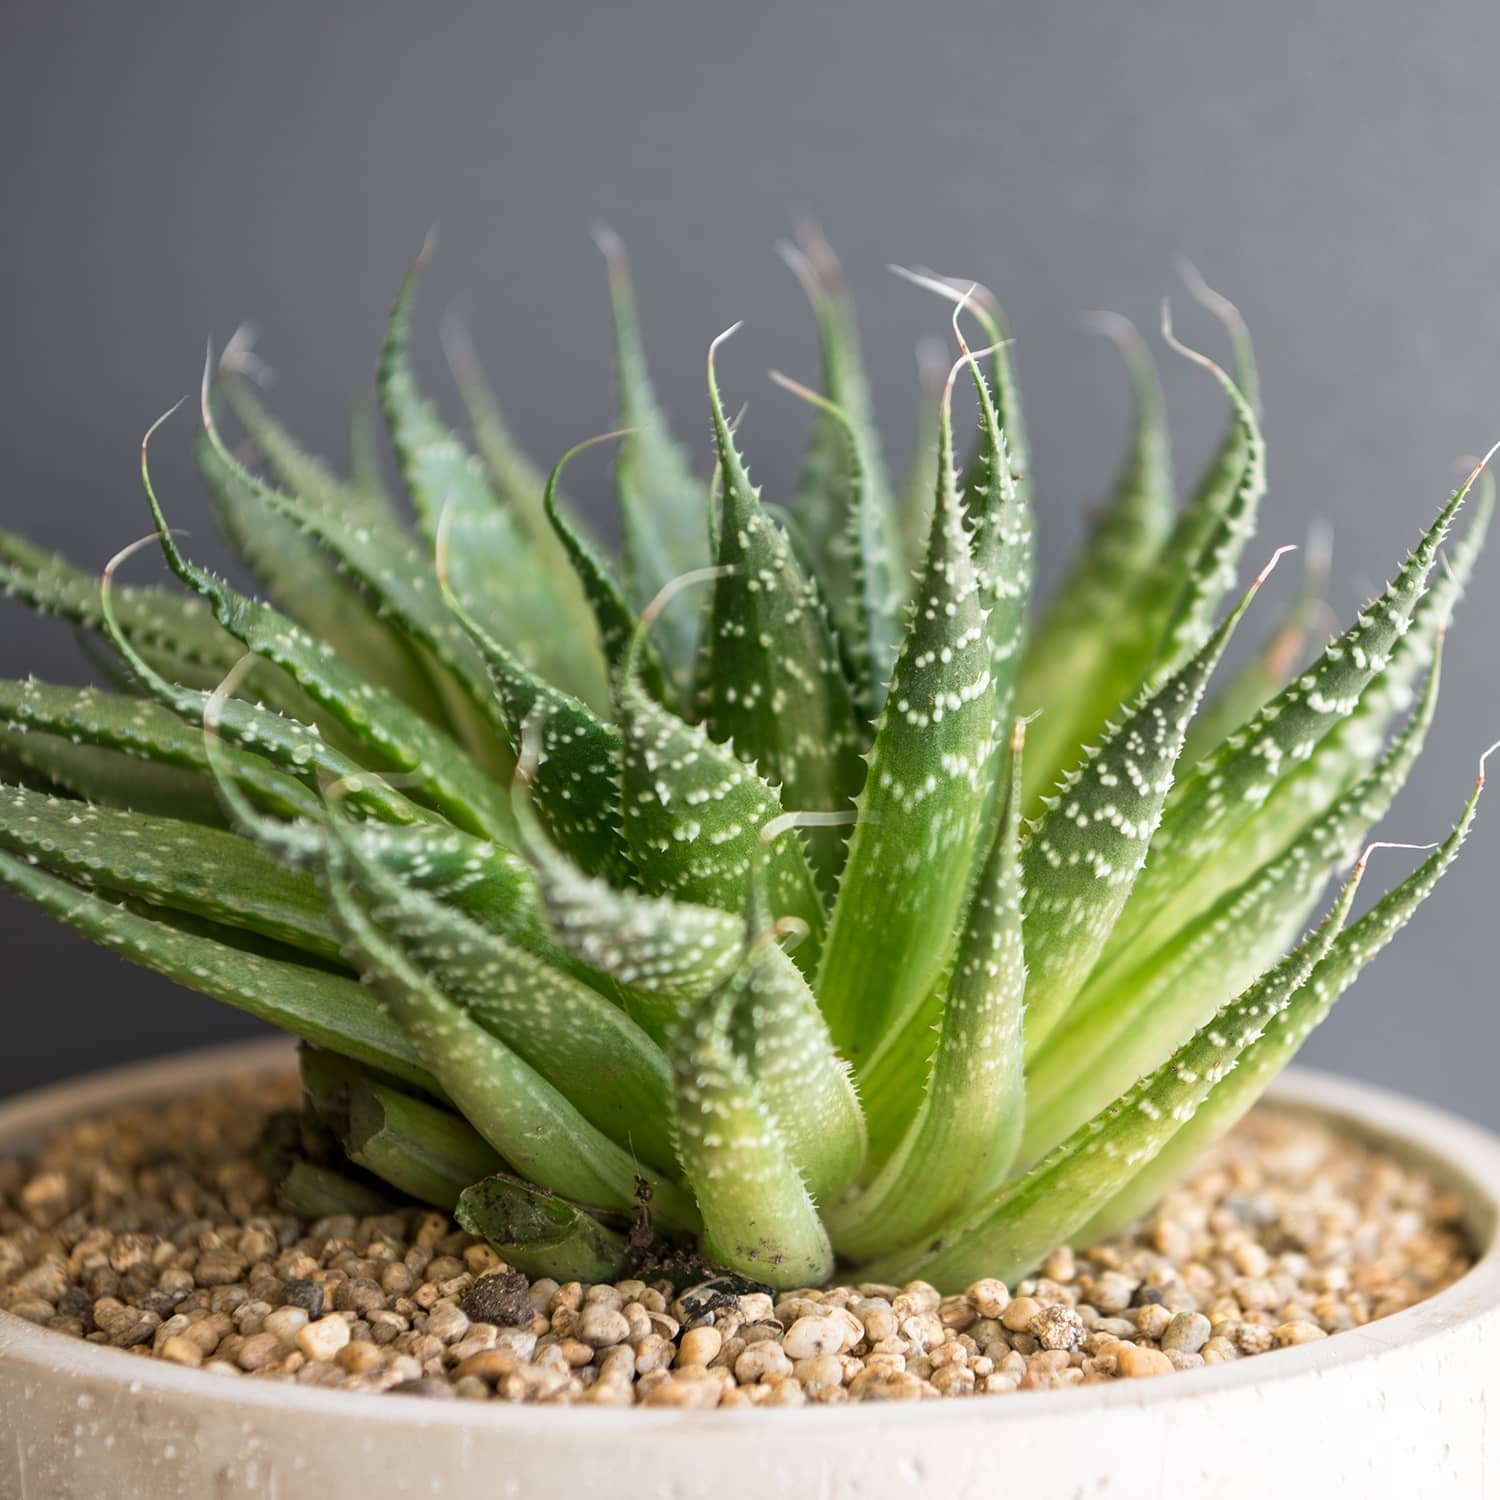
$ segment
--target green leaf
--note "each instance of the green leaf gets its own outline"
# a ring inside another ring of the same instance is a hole
[[[210,783],[172,767],[141,760],[54,735],[21,729],[0,728],[0,774],[30,787],[109,806],[189,820],[200,826],[223,826],[225,819]]]
[[[440,679],[450,711],[471,752],[490,769],[508,773],[504,739],[505,725],[494,698],[483,658],[466,631],[444,604],[432,570],[408,539],[383,528],[344,524],[329,514],[272,488],[240,465],[223,442],[206,398],[200,410],[208,447],[200,452],[200,464],[210,462],[229,472],[237,484],[251,490],[266,509],[293,522],[303,534],[315,540],[336,561],[341,572],[353,578],[378,609],[447,676]]]
[[[822,395],[791,507],[810,571],[819,582],[844,636],[855,642],[868,627],[858,607],[865,592],[875,595],[882,615],[892,608],[881,598],[882,575],[890,576],[894,534],[890,495],[860,351],[854,310],[837,258],[816,230],[804,225],[797,243],[777,247],[804,290],[817,321],[822,367]],[[874,677],[881,663],[873,651],[870,657],[871,686],[859,694],[872,713],[877,711],[900,637],[889,632],[875,637],[876,645],[888,651],[883,661],[887,677]]]
[[[644,1010],[643,1023],[656,1032],[672,1028],[684,1005],[700,1000],[726,980],[739,962],[747,938],[743,920],[718,908],[646,895],[587,874],[532,826],[529,807],[521,806],[517,814],[527,854],[533,865],[547,924],[560,945],[590,970],[617,981],[627,992],[627,1008]]]
[[[704,1219],[703,1247],[718,1263],[781,1288],[815,1285],[826,1279],[834,1264],[828,1238],[803,1178],[794,1163],[785,1136],[734,1041],[730,1023],[731,999],[726,992],[715,992],[680,1026],[673,1052],[677,1130],[681,1162]]]
[[[1026,1033],[1028,1056],[1033,1056],[1067,1011],[1098,957],[1147,859],[1190,721],[1211,674],[1245,610],[1274,565],[1275,556],[1214,634],[1180,670],[1141,693],[1128,713],[1061,783],[1027,841],[1023,857],[1028,970]]]
[[[1192,766],[1219,747],[1289,681],[1305,658],[1306,646],[1318,620],[1328,608],[1325,599],[1330,557],[1327,533],[1320,530],[1312,534],[1306,547],[1302,586],[1265,643],[1218,692],[1209,694],[1189,730],[1182,757],[1184,766]]]
[[[1173,791],[1152,844],[1152,856],[1111,936],[1105,960],[1115,963],[1127,945],[1139,944],[1142,950],[1160,943],[1244,874],[1245,862],[1220,867],[1217,878],[1205,878],[1239,833],[1267,818],[1266,805],[1281,782],[1303,775],[1328,746],[1341,761],[1344,747],[1328,738],[1346,722],[1363,694],[1390,669],[1422,599],[1439,550],[1480,469],[1476,468],[1448,501],[1390,585],[1318,659],[1262,708],[1253,720],[1185,778]],[[1344,788],[1337,779],[1328,793],[1331,799]]]
[[[562,471],[574,456],[593,445],[622,435],[609,432],[575,445],[558,460],[547,478],[544,490],[545,515],[555,534],[554,540],[563,550],[588,603],[603,648],[607,666],[612,671],[618,668],[628,647],[637,620],[608,562],[560,507],[557,490]],[[642,676],[652,696],[663,698],[666,690],[661,665],[649,641],[642,649]]]
[[[909,467],[894,505],[898,550],[901,566],[895,569],[898,575],[921,566],[931,519],[933,492],[931,477],[937,463],[942,396],[948,367],[947,352],[937,339],[923,339],[917,347],[919,390],[916,428]]]
[[[1029,1272],[1054,1245],[1072,1237],[1101,1203],[1116,1193],[1184,1127],[1274,1015],[1281,1013],[1329,949],[1348,914],[1362,871],[1358,868],[1327,918],[1304,943],[1217,1013],[1183,1048],[1100,1112],[1028,1172],[1004,1186],[989,1204],[947,1229],[863,1269],[862,1278],[902,1281],[918,1275],[944,1290],[958,1289],[984,1274],[1012,1283]]]
[[[994,744],[993,687],[982,603],[952,463],[951,378],[945,393],[936,504],[924,578],[876,735],[816,987],[838,1049],[861,1070],[896,1033],[932,983],[960,911],[982,821]]]
[[[657,1169],[670,1173],[676,1165],[670,1135],[670,1075],[666,1057],[624,1011],[547,961],[425,893],[405,886],[379,863],[363,858],[359,841],[334,824],[341,843],[341,864],[371,929],[378,930],[388,951],[398,946],[407,964],[564,1097],[589,1123]]]
[[[462,603],[448,594],[449,607],[481,651],[494,685],[496,706],[513,756],[518,754],[530,723],[540,727],[540,752],[530,778],[535,805],[552,838],[589,873],[608,872],[624,879],[626,872],[620,852],[620,737],[617,730],[581,701],[549,685],[463,611]]]
[[[815,996],[804,975],[778,941],[787,925],[777,920],[763,889],[768,851],[763,851],[752,880],[746,927],[755,936],[723,990],[732,1045],[781,1130],[786,1149],[815,1203],[833,1202],[860,1170],[866,1151],[865,1125],[848,1066],[835,1052]]]
[[[830,1234],[843,1259],[866,1259],[937,1226],[985,1197],[1006,1174],[1019,1143],[1025,1105],[1023,1007],[1026,979],[1022,929],[1019,847],[1019,779],[1024,723],[1016,723],[999,822],[969,904],[951,974],[943,995],[938,1039],[921,1104],[883,1168],[863,1190],[829,1214]]]
[[[676,1227],[693,1222],[692,1206],[676,1188],[640,1167],[515,1053],[473,1019],[377,928],[341,872],[331,863],[327,878],[330,901],[353,958],[387,1011],[462,1114],[503,1158],[532,1181],[593,1206],[626,1210],[636,1202],[639,1179],[650,1185],[656,1210],[663,1223]]]
[[[554,493],[549,506],[546,496],[546,476],[529,460],[513,436],[480,365],[465,322],[451,311],[442,321],[442,340],[449,367],[467,412],[476,447],[502,504],[510,511],[538,561],[547,571],[568,629],[587,639],[592,631],[589,602],[570,556],[572,543],[596,556],[596,549],[587,529]],[[569,535],[561,535],[559,522]]]
[[[864,777],[854,708],[828,618],[815,585],[802,571],[783,532],[764,509],[728,428],[715,376],[714,356],[726,333],[713,342],[708,357],[708,386],[723,482],[723,515],[709,639],[707,711],[709,732],[779,788],[784,803],[797,810],[842,812],[849,807]],[[833,891],[844,851],[840,828],[810,829],[806,840],[824,890]]]
[[[1094,327],[1113,339],[1123,356],[1135,399],[1134,436],[1110,497],[1028,643],[1021,667],[1016,700],[1024,712],[1046,708],[1031,728],[1027,806],[1054,784],[1067,762],[1134,686],[1140,674],[1122,685],[1107,670],[1115,657],[1122,612],[1139,591],[1172,528],[1174,507],[1171,456],[1162,394],[1151,355],[1132,324],[1114,314],[1097,314]]]
[[[29,679],[20,682],[0,679],[0,724],[6,725],[5,741],[21,760],[88,801],[153,810],[133,799],[139,791],[170,793],[178,816],[200,811],[215,823],[222,817],[204,775],[209,769],[201,730],[187,725],[167,709],[149,701],[90,688],[63,687]],[[259,805],[288,817],[315,811],[318,800],[302,784],[252,753],[226,748],[222,765]]]
[[[559,597],[558,578],[549,573],[513,516],[492,491],[482,465],[419,392],[410,356],[411,313],[416,280],[427,256],[425,251],[406,276],[391,313],[381,357],[379,384],[386,421],[404,480],[429,544],[436,544],[440,521],[448,536],[448,586],[487,632],[504,640],[525,663],[564,691],[598,704],[604,702],[604,676],[596,644]]]
[[[640,611],[671,581],[709,563],[708,486],[695,476],[689,459],[672,436],[648,375],[624,245],[612,231],[599,227],[594,235],[606,260],[615,333],[617,392],[621,427],[633,429],[619,449],[616,476],[621,521],[624,582],[632,607]],[[676,702],[688,700],[698,648],[698,622],[694,615],[678,610],[665,615],[655,635]]]
[[[508,1262],[530,1276],[594,1284],[614,1282],[628,1267],[629,1255],[626,1240],[578,1206],[512,1176],[495,1174],[467,1188],[460,1198],[454,1215],[462,1228],[487,1240]]]
[[[350,1057],[435,1095],[442,1092],[404,1037],[371,1002],[370,995],[353,980],[315,968],[272,958],[143,916],[42,871],[12,855],[0,851],[0,882],[67,926],[129,960],[312,1043]]]
[[[263,488],[247,482],[245,471],[222,460],[211,428],[200,425],[196,447],[199,471],[214,501],[220,527],[265,590],[310,634],[335,646],[343,663],[437,724],[445,721],[443,704],[426,667],[404,636],[384,620],[356,584],[345,577],[317,540],[303,531],[298,522],[269,503]],[[366,527],[382,535],[390,547],[409,555],[414,566],[420,558],[390,515],[359,498],[280,430],[244,388],[244,381],[231,377],[222,383],[259,449],[268,458],[276,475],[305,504],[338,525]]]
[[[850,496],[847,523],[839,544],[839,557],[848,562],[849,594],[826,600],[824,606],[836,628],[837,644],[843,652],[851,696],[861,722],[871,720],[880,712],[901,641],[902,596],[895,580],[896,566],[883,517],[875,509],[867,478],[867,462],[859,447],[859,434],[845,413],[825,397],[773,370],[772,381],[815,407],[843,429],[849,450],[847,467]],[[799,560],[809,550],[789,526],[782,529],[793,558]]]
[[[623,740],[621,770],[623,838],[640,884],[649,892],[735,912],[745,909],[750,875],[763,828],[784,811],[775,790],[728,748],[713,742],[704,726],[687,724],[647,696],[638,679],[633,651],[614,680],[615,715]],[[815,882],[802,846],[795,837],[775,841],[768,881],[776,915],[797,917],[809,927],[813,952],[819,948],[824,919]]]
[[[967,358],[980,406],[980,441],[966,486],[972,529],[971,545],[990,644],[997,735],[1011,723],[1033,574],[1033,517],[1013,473],[1013,462],[997,408],[976,358]]]
[[[176,819],[89,805],[0,784],[0,846],[81,885],[101,887],[157,905],[192,913],[228,926],[245,928],[325,958],[338,959],[340,949],[311,878],[282,869],[240,836]]]
[[[1182,1175],[1193,1159],[1236,1124],[1260,1097],[1363,969],[1403,928],[1453,862],[1472,825],[1484,780],[1483,771],[1452,833],[1414,873],[1382,897],[1366,915],[1343,932],[1293,995],[1285,1009],[1269,1018],[1263,1033],[1242,1051],[1235,1067],[1162,1150],[1083,1227],[1076,1236],[1080,1243],[1095,1243],[1122,1230],[1148,1209]]]
[[[418,808],[387,786],[379,776],[364,774],[363,767],[324,740],[316,727],[231,696],[239,678],[235,669],[212,694],[171,683],[154,671],[121,633],[114,618],[110,580],[114,563],[106,573],[101,598],[106,626],[118,650],[143,686],[187,723],[208,726],[243,750],[252,750],[288,772],[308,779],[316,773],[331,781],[342,782],[352,803],[369,814],[392,822],[412,822],[420,816]]]
[[[347,663],[340,654],[266,604],[242,594],[214,574],[189,562],[175,543],[153,491],[143,454],[143,477],[166,561],[183,583],[208,600],[220,625],[250,651],[284,670],[300,689],[356,742],[401,776],[402,783],[414,796],[470,832],[488,835],[507,833],[513,828],[507,796],[453,739],[392,692]]]
[[[303,1048],[300,1061],[304,1089],[314,1102],[320,1120],[337,1134],[349,1160],[412,1199],[452,1211],[466,1188],[504,1167],[504,1163],[461,1116],[389,1085],[358,1065],[329,1053]]]
[[[156,586],[121,588],[115,592],[116,612],[120,627],[144,657],[162,673],[187,684],[207,687],[220,680],[242,653],[237,643],[218,627],[200,600]],[[43,552],[9,533],[0,532],[0,591],[42,613],[56,616],[102,635],[106,633],[100,605],[99,575],[85,573],[60,557]],[[273,683],[257,684],[271,690]]]
[[[236,417],[246,430],[255,449],[275,477],[276,483],[309,505],[347,522],[401,530],[400,518],[375,476],[379,473],[378,458],[372,458],[375,439],[368,412],[356,406],[351,429],[351,458],[356,452],[363,479],[343,480],[319,457],[309,452],[262,404],[250,384],[260,363],[251,351],[248,330],[242,329],[231,340],[220,359],[219,383]]]
[[[1165,303],[1162,334],[1172,348],[1210,372],[1228,395],[1234,415],[1224,441],[1164,545],[1145,588],[1162,590],[1157,597],[1169,603],[1165,633],[1153,656],[1154,669],[1177,667],[1208,639],[1219,603],[1234,585],[1240,554],[1255,530],[1259,507],[1266,488],[1264,441],[1254,409],[1229,376],[1216,363],[1174,339]]]
[[[1436,707],[1439,673],[1435,664],[1422,705],[1373,770],[1336,801],[1281,854],[1258,869],[1179,930],[1157,951],[1136,957],[1107,981],[1089,983],[1070,1012],[1067,1026],[1057,1030],[1031,1063],[1025,1160],[1035,1160],[1188,1037],[1226,1001],[1259,974],[1294,940],[1325,881],[1339,865],[1353,859],[1370,829],[1385,815],[1421,750]]]

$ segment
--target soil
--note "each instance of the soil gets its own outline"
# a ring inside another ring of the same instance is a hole
[[[309,1222],[281,1209],[255,1154],[268,1117],[297,1103],[296,1077],[283,1074],[69,1125],[22,1159],[0,1162],[0,1308],[64,1335],[224,1376],[453,1399],[711,1407],[973,1397],[1174,1374],[1332,1336],[1401,1310],[1445,1288],[1473,1263],[1456,1198],[1422,1173],[1310,1119],[1269,1107],[1253,1113],[1127,1236],[1086,1249],[1057,1248],[1035,1275],[1012,1286],[987,1278],[952,1296],[925,1285],[839,1285],[778,1294],[733,1279],[649,1273],[597,1287],[527,1278],[441,1213],[415,1206]]]

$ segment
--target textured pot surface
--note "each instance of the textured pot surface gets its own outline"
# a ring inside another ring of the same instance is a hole
[[[1024,1495],[1030,1500],[1136,1500],[1167,1495],[1243,1500],[1413,1495],[1475,1499],[1500,1490],[1500,1398],[1485,1400],[1500,1367],[1500,1140],[1462,1121],[1379,1090],[1297,1071],[1278,1084],[1276,1098],[1341,1123],[1431,1170],[1464,1197],[1481,1260],[1467,1276],[1434,1299],[1363,1329],[1245,1361],[1170,1377],[1035,1394],[922,1403],[713,1413],[470,1405],[226,1380],[66,1338],[0,1312],[0,1497],[16,1500],[357,1500],[474,1493],[500,1500],[557,1500],[576,1495],[612,1500],[882,1500]],[[52,1124],[113,1105],[150,1100],[290,1056],[279,1042],[193,1054],[41,1091],[0,1106],[0,1152],[16,1151]]]

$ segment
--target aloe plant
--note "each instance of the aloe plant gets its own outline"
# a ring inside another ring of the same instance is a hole
[[[1005,320],[988,292],[921,272],[907,277],[952,302],[955,363],[930,390],[913,478],[887,477],[843,280],[821,241],[788,248],[822,338],[822,389],[775,377],[813,409],[810,451],[784,511],[753,484],[720,382],[726,335],[708,347],[712,463],[674,440],[651,388],[623,250],[605,235],[617,346],[622,551],[618,565],[564,498],[565,457],[546,475],[518,447],[460,327],[444,331],[474,448],[420,390],[408,348],[419,263],[402,286],[379,359],[379,399],[413,519],[390,498],[361,418],[347,478],[305,451],[261,404],[243,339],[203,378],[197,456],[218,517],[266,596],[248,595],[188,557],[141,461],[147,503],[170,582],[123,584],[126,550],[95,578],[15,537],[0,536],[0,585],[25,603],[103,635],[119,658],[110,688],[0,682],[0,879],[84,936],[303,1038],[307,1120],[339,1154],[290,1162],[286,1192],[312,1206],[402,1195],[441,1205],[531,1273],[602,1278],[684,1249],[778,1287],[819,1282],[835,1270],[956,1288],[977,1275],[1023,1275],[1056,1242],[1118,1230],[1240,1115],[1447,870],[1473,819],[1483,776],[1426,863],[1350,922],[1363,856],[1319,920],[1320,893],[1363,847],[1418,756],[1436,705],[1439,648],[1482,543],[1493,500],[1479,465],[1438,512],[1385,590],[1311,661],[1296,658],[1317,594],[1304,590],[1260,657],[1220,689],[1213,674],[1268,568],[1235,595],[1266,481],[1253,356],[1237,313],[1194,279],[1189,289],[1229,324],[1237,376],[1163,332],[1226,396],[1226,433],[1185,504],[1175,503],[1160,393],[1146,343],[1119,319],[1100,323],[1126,355],[1137,427],[1113,493],[1051,607],[1029,622],[1033,489]],[[960,395],[978,414],[972,452],[960,463],[953,411]],[[232,411],[253,457],[223,434]]]

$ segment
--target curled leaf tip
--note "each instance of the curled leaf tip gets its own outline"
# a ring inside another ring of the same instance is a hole
[[[1392,849],[1425,852],[1439,847],[1437,842],[1417,843],[1394,841],[1373,841],[1365,845],[1354,866],[1355,876],[1362,874],[1368,863],[1370,856],[1376,851],[1382,849]]]
[[[1237,305],[1226,296],[1211,287],[1193,262],[1184,255],[1179,254],[1173,257],[1174,268],[1188,293],[1194,300],[1214,314],[1231,331],[1243,333],[1246,328],[1245,320]]]
[[[1129,354],[1145,353],[1145,342],[1134,322],[1124,315],[1110,310],[1092,310],[1082,315],[1081,324],[1085,330],[1109,339],[1123,352]]]
[[[707,358],[708,368],[712,372],[714,368],[716,354],[720,346],[724,343],[744,326],[743,320],[739,320],[724,330],[713,339],[709,345]]]

